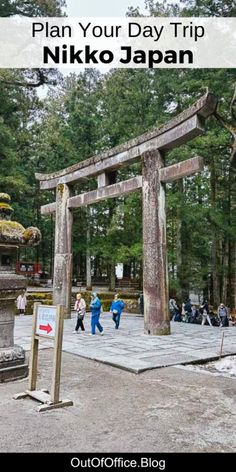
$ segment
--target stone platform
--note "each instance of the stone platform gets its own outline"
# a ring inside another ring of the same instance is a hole
[[[182,364],[200,363],[219,358],[223,331],[224,333],[224,342],[222,356],[236,354],[236,327],[222,328],[205,326],[183,323],[171,323],[171,336],[149,336],[143,334],[143,317],[124,314],[121,320],[121,326],[118,331],[114,329],[114,324],[109,313],[104,313],[101,317],[101,323],[104,327],[104,335],[97,334],[94,336],[90,336],[90,314],[88,313],[85,320],[85,333],[73,334],[75,323],[75,314],[72,314],[72,319],[65,319],[64,330],[63,351],[79,356],[107,364],[136,373],[152,369]],[[15,332],[15,342],[21,345],[26,350],[30,351],[32,316],[16,317]],[[54,346],[52,342],[42,339],[40,343],[40,350]]]

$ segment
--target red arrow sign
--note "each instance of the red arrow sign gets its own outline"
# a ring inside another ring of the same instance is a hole
[[[48,335],[52,330],[52,328],[49,323],[46,325],[39,325],[39,329],[44,331],[48,331],[47,332]]]

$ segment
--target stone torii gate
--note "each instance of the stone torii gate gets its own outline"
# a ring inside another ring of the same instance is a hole
[[[70,317],[71,305],[72,249],[72,232],[73,208],[90,205],[108,198],[114,198],[142,189],[143,201],[143,268],[144,318],[145,333],[155,335],[170,334],[168,281],[166,237],[165,184],[203,170],[203,158],[195,157],[179,163],[166,167],[164,163],[165,154],[170,150],[202,134],[205,119],[214,113],[217,105],[217,99],[211,94],[206,94],[191,107],[164,125],[127,142],[119,146],[83,161],[61,171],[50,174],[36,174],[36,178],[40,181],[40,190],[51,190],[56,189],[56,202],[41,207],[41,214],[46,215],[55,212],[55,248],[54,271],[53,303],[65,306],[65,317]],[[142,161],[142,174],[125,181],[119,182],[115,181],[116,171],[122,167],[138,160]],[[73,196],[72,190],[73,184],[83,180],[96,177],[98,189]]]

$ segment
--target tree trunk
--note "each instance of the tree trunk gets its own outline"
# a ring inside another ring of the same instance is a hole
[[[180,285],[181,291],[181,299],[186,300],[189,296],[189,272],[187,262],[187,257],[188,243],[190,236],[188,229],[185,224],[182,217],[182,208],[184,201],[184,183],[183,178],[176,183],[180,195],[180,204],[177,209],[177,225],[176,234],[177,232],[176,240],[177,262],[177,274]]]
[[[115,290],[116,275],[115,268],[115,263],[110,263],[109,268],[109,291],[110,291],[114,292]]]
[[[212,302],[214,306],[218,306],[220,302],[219,282],[218,273],[218,256],[219,254],[217,237],[213,234],[212,252],[211,257],[212,277]]]
[[[86,290],[92,290],[91,270],[91,257],[90,250],[87,246],[86,255]]]
[[[87,223],[86,240],[87,238],[86,245],[86,290],[91,291],[92,289],[91,270],[91,254],[90,250],[91,236],[90,217],[90,209],[88,206],[87,211]]]
[[[179,235],[176,234],[177,230],[177,224],[175,227],[175,219],[173,214],[172,213],[171,222],[171,231],[172,253],[173,253],[176,251],[178,258],[178,251],[175,245],[176,245],[177,241],[179,241]],[[175,279],[176,277],[176,265],[174,259],[174,257],[171,262],[171,273],[172,279]],[[181,261],[178,261],[177,259],[177,267],[179,262],[181,266]],[[179,227],[178,230],[180,229]]]
[[[228,252],[229,247],[228,240],[225,240],[222,249],[222,255],[223,253],[222,262],[223,273],[222,276],[222,282],[221,286],[222,286],[221,292],[221,296],[220,298],[222,302],[226,305],[227,305],[227,299],[228,279],[228,265],[229,260],[228,255],[229,257],[229,250]]]
[[[236,310],[236,244],[235,242],[231,244],[229,254],[229,268],[230,272],[229,281],[229,304],[230,308],[232,308]]]
[[[54,219],[53,215],[51,215],[50,222],[50,260],[49,273],[50,277],[53,277],[54,258]]]
[[[213,234],[211,257],[211,261],[212,283],[212,302],[214,306],[218,306],[220,302],[219,279],[219,238],[216,226],[212,222]],[[216,207],[216,174],[214,158],[213,155],[209,165],[210,171],[210,175],[211,197],[210,195],[211,203],[211,208],[214,215]]]
[[[228,296],[228,305],[231,308],[236,310],[236,241],[235,232],[230,235],[229,241],[229,273]],[[230,199],[229,203],[230,211],[230,219],[229,223],[230,227],[235,228],[236,226],[236,173],[230,169],[229,176],[229,191]]]

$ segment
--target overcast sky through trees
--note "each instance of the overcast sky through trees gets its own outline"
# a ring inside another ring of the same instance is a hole
[[[120,16],[125,16],[129,6],[137,7],[139,6],[141,12],[144,12],[145,3],[144,0],[86,0],[85,2],[82,0],[67,0],[67,7],[66,11],[68,15],[72,17],[78,16],[89,17],[103,17],[107,16],[111,17]]]

